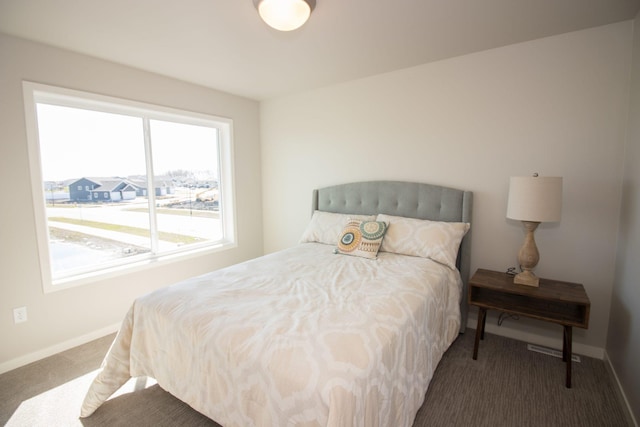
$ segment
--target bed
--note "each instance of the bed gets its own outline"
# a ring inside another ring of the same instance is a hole
[[[131,377],[146,376],[154,378],[161,387],[190,406],[224,426],[411,426],[422,403],[429,383],[441,357],[466,323],[466,285],[469,275],[472,199],[470,192],[430,184],[387,181],[372,181],[332,186],[312,191],[312,218],[297,246],[180,282],[136,299],[83,402],[81,417],[89,416]]]

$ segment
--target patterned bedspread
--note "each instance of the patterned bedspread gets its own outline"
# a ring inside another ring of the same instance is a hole
[[[96,379],[91,386],[82,407],[81,417],[89,416],[112,394],[131,377],[144,376],[154,377],[162,388],[224,426],[411,426],[438,362],[458,333],[460,322],[459,302],[461,283],[459,273],[427,259],[381,252],[376,260],[333,254],[333,246],[316,243],[305,243],[292,248],[184,281],[137,299],[129,311]]]

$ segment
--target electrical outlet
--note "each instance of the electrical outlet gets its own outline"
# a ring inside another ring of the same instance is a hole
[[[14,322],[16,324],[28,321],[27,320],[27,308],[25,307],[18,307],[20,308],[16,308],[13,310]]]

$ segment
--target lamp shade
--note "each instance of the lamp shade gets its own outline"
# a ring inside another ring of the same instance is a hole
[[[518,220],[536,222],[552,222],[559,221],[561,216],[562,198],[562,177],[511,177],[508,198],[507,218]]]
[[[289,31],[294,30],[302,26],[308,19],[315,5],[315,0],[253,0],[263,21],[273,28],[282,31]]]

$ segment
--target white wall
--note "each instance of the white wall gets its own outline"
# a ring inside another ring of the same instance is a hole
[[[76,54],[0,34],[0,179],[2,194],[0,215],[0,372],[7,370],[100,333],[120,322],[135,297],[180,279],[261,255],[263,248],[262,241],[259,124],[259,106],[257,102]],[[43,294],[40,278],[27,148],[22,89],[23,80],[59,86],[231,118],[234,122],[235,175],[239,247],[232,250],[194,258],[161,267],[54,293]],[[29,322],[13,325],[12,309],[27,306]]]
[[[523,241],[524,232],[520,223],[505,219],[509,176],[535,173],[564,176],[563,217],[558,224],[542,224],[535,235],[542,256],[536,272],[541,276],[583,283],[592,302],[589,330],[574,329],[574,350],[602,357],[608,327],[618,230],[632,32],[632,22],[624,22],[477,53],[272,100],[261,103],[261,125],[265,252],[271,252],[296,243],[310,216],[311,190],[319,187],[352,181],[386,179],[435,183],[474,191],[472,269],[480,267],[502,270],[516,265],[517,252]],[[506,322],[498,329],[490,317],[487,330],[561,348],[561,327],[526,319]]]
[[[618,253],[609,327],[606,349],[608,357],[621,384],[637,422],[640,421],[640,341],[640,262],[640,189],[640,13],[634,21],[634,33],[630,112],[625,155],[623,188],[623,200],[620,218],[620,227]]]

